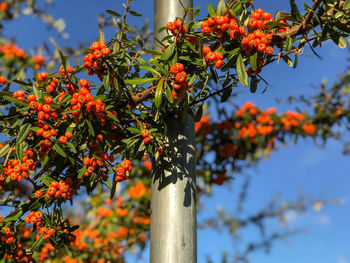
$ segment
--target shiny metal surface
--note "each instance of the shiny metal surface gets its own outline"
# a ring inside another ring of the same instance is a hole
[[[186,121],[182,123],[181,118],[171,118],[167,121],[168,131],[165,140],[168,145],[169,157],[164,160],[160,166],[154,166],[152,176],[151,215],[151,228],[150,263],[197,263],[197,245],[196,230],[197,226],[196,217],[196,199],[195,164],[195,145],[194,120],[192,114],[188,114]],[[163,26],[169,21],[173,21],[175,17],[183,17],[183,8],[178,0],[154,0],[155,7],[154,10],[155,17],[154,32],[156,38],[161,39],[161,37],[158,33],[158,29]],[[192,7],[192,1],[190,0],[182,0],[183,6]]]

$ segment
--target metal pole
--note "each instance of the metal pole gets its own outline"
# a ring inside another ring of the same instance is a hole
[[[151,213],[150,252],[150,263],[197,263],[197,241],[196,230],[197,226],[196,217],[196,190],[195,167],[195,145],[194,122],[193,114],[189,113],[185,122],[181,122],[181,118],[169,117],[167,121],[168,131],[165,138],[169,155],[160,165],[154,167],[152,176]],[[154,37],[160,40],[165,32],[158,33],[158,29],[178,17],[183,17],[184,11],[179,0],[154,0]],[[187,7],[192,7],[192,0],[182,0],[183,5]]]

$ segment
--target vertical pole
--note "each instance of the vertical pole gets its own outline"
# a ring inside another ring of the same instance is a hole
[[[167,121],[168,131],[165,137],[166,146],[168,153],[168,157],[163,160],[161,164],[154,167],[152,175],[151,211],[150,250],[150,263],[197,263],[197,241],[196,230],[197,226],[196,217],[196,189],[195,166],[195,145],[194,122],[193,114],[189,113],[185,123],[179,118],[170,116]],[[166,25],[168,21],[172,21],[177,17],[183,17],[184,11],[179,0],[154,0],[154,36],[160,41],[164,35],[164,32],[158,33],[159,28]],[[182,0],[184,7],[192,7],[192,0]]]

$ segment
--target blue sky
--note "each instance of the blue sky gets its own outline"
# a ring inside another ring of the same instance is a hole
[[[328,205],[317,213],[311,210],[301,216],[291,213],[289,215],[291,226],[310,230],[308,232],[289,238],[284,242],[277,242],[267,256],[264,252],[254,253],[251,258],[252,262],[287,263],[350,263],[350,229],[349,225],[350,213],[350,181],[348,177],[347,165],[350,158],[342,155],[342,146],[339,142],[331,141],[321,150],[315,146],[311,140],[299,140],[298,145],[290,145],[271,154],[270,158],[262,161],[254,168],[244,171],[252,177],[251,187],[247,201],[247,214],[262,207],[273,198],[277,191],[283,200],[295,200],[301,191],[305,192],[316,198],[335,198],[342,199],[344,203],[337,205]],[[263,85],[256,94],[250,94],[248,90],[240,88],[243,92],[242,96],[233,99],[239,104],[249,100],[264,108],[275,106],[281,111],[289,107],[276,105],[275,98],[285,98],[290,95],[298,95],[302,93],[312,94],[316,91],[310,86],[319,84],[324,76],[331,81],[336,80],[336,74],[344,71],[347,65],[348,50],[341,50],[333,42],[326,42],[322,48],[318,50],[323,60],[317,59],[307,47],[300,59],[298,69],[293,70],[284,63],[270,65],[264,69],[262,75],[272,86],[262,95]],[[65,40],[59,38],[53,31],[47,31],[46,26],[40,21],[29,16],[12,21],[6,24],[4,31],[6,36],[15,37],[18,45],[28,50],[34,47],[38,42],[45,41],[49,44],[49,37],[53,37],[61,46],[70,45],[83,41],[89,44],[99,36],[97,17],[108,8],[123,13],[122,0],[76,0],[72,1],[60,0],[47,10],[57,19],[62,17],[67,23],[66,31],[71,36]],[[198,262],[205,262],[206,255],[210,255],[214,262],[218,262],[223,251],[232,253],[233,241],[225,232],[205,231],[198,231]],[[229,211],[236,199],[234,194],[241,182],[238,175],[238,179],[225,189],[214,187],[214,197],[203,200],[205,213],[199,218],[206,217],[213,214],[219,205],[223,207]],[[145,18],[150,18],[152,26],[153,0],[135,0],[131,9],[144,14],[141,18],[130,18],[133,24],[142,24]],[[289,11],[289,1],[255,0],[256,7],[261,7],[265,10],[274,13],[277,8],[283,11]],[[193,5],[217,4],[217,0],[196,0]],[[249,229],[245,232],[245,238],[252,238],[256,236],[254,229]],[[278,226],[278,222],[272,222],[268,225],[272,228]],[[303,6],[303,1],[297,1],[298,6]],[[148,257],[146,252],[144,258],[146,263]]]

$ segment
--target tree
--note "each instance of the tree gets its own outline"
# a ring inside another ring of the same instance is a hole
[[[63,247],[70,243],[75,245],[72,252],[78,254],[81,261],[96,260],[100,255],[93,249],[108,246],[110,250],[103,256],[113,261],[121,252],[121,248],[127,249],[136,244],[144,244],[146,227],[149,223],[149,199],[147,187],[150,183],[143,169],[138,167],[138,162],[143,163],[146,170],[151,168],[147,158],[151,158],[155,167],[169,154],[169,148],[165,146],[162,139],[167,130],[166,119],[171,115],[184,120],[191,105],[196,107],[196,128],[198,135],[198,174],[203,185],[199,190],[214,184],[222,184],[228,179],[225,170],[241,169],[247,164],[246,160],[258,160],[261,156],[261,151],[272,150],[277,142],[286,140],[289,135],[319,137],[325,140],[336,135],[330,128],[348,116],[341,91],[347,82],[343,80],[329,93],[324,90],[310,101],[316,101],[315,114],[310,115],[297,112],[277,113],[272,109],[264,111],[248,103],[239,108],[234,115],[215,125],[206,117],[202,117],[204,101],[211,99],[215,102],[227,100],[238,82],[249,87],[254,93],[261,78],[258,72],[266,65],[280,58],[291,64],[291,59],[287,56],[294,53],[297,60],[299,50],[311,42],[315,48],[330,37],[343,48],[348,30],[348,1],[329,1],[323,4],[316,0],[311,8],[306,5],[306,14],[301,16],[292,0],[292,14],[276,13],[275,19],[270,21],[270,14],[257,10],[252,12],[250,1],[230,1],[227,6],[220,2],[218,9],[208,5],[210,16],[199,22],[189,22],[186,29],[183,24],[184,17],[169,22],[163,29],[171,35],[163,40],[164,53],[150,49],[137,32],[128,26],[125,15],[139,15],[129,9],[129,1],[124,15],[108,10],[109,15],[123,18],[117,25],[121,28],[116,37],[106,42],[102,29],[99,41],[94,42],[85,56],[83,66],[70,67],[68,57],[57,47],[57,54],[62,65],[57,73],[35,72],[44,63],[41,57],[31,58],[11,44],[4,46],[2,52],[6,77],[0,78],[3,84],[2,103],[6,108],[2,115],[1,131],[10,138],[0,150],[4,161],[1,177],[3,203],[12,206],[14,210],[4,218],[1,251],[16,260],[28,261],[32,253],[41,248],[41,255],[34,253],[32,258],[42,260],[51,254],[59,258],[64,252]],[[112,200],[118,185],[129,198],[118,199],[120,207],[115,213],[105,206],[96,207],[103,201],[99,198],[92,199],[98,216],[84,229],[77,230],[75,223],[64,219],[62,209],[65,201],[73,199],[82,185],[89,195],[94,191],[110,189]],[[26,79],[22,76],[28,67],[34,67],[34,80]],[[108,225],[112,227],[116,219],[121,220],[121,226],[117,232],[109,233]],[[207,85],[211,79],[224,85],[220,90]],[[84,72],[97,76],[91,81],[80,78]],[[142,181],[135,183],[131,180],[120,183],[130,176],[131,171],[132,176]],[[206,156],[210,153],[215,154],[215,162],[208,162]],[[195,9],[186,9],[186,16],[197,14]],[[14,85],[19,85],[23,91],[13,92]],[[86,236],[94,241],[94,245],[85,241]],[[219,112],[228,115],[218,103]],[[27,251],[19,244],[23,243],[32,251]],[[10,6],[3,15],[12,12]],[[311,29],[322,30],[318,35]],[[188,88],[196,95],[191,98]],[[147,56],[141,57],[146,54],[153,58],[146,60]],[[110,20],[104,20],[106,27]],[[276,49],[281,51],[276,57]]]

